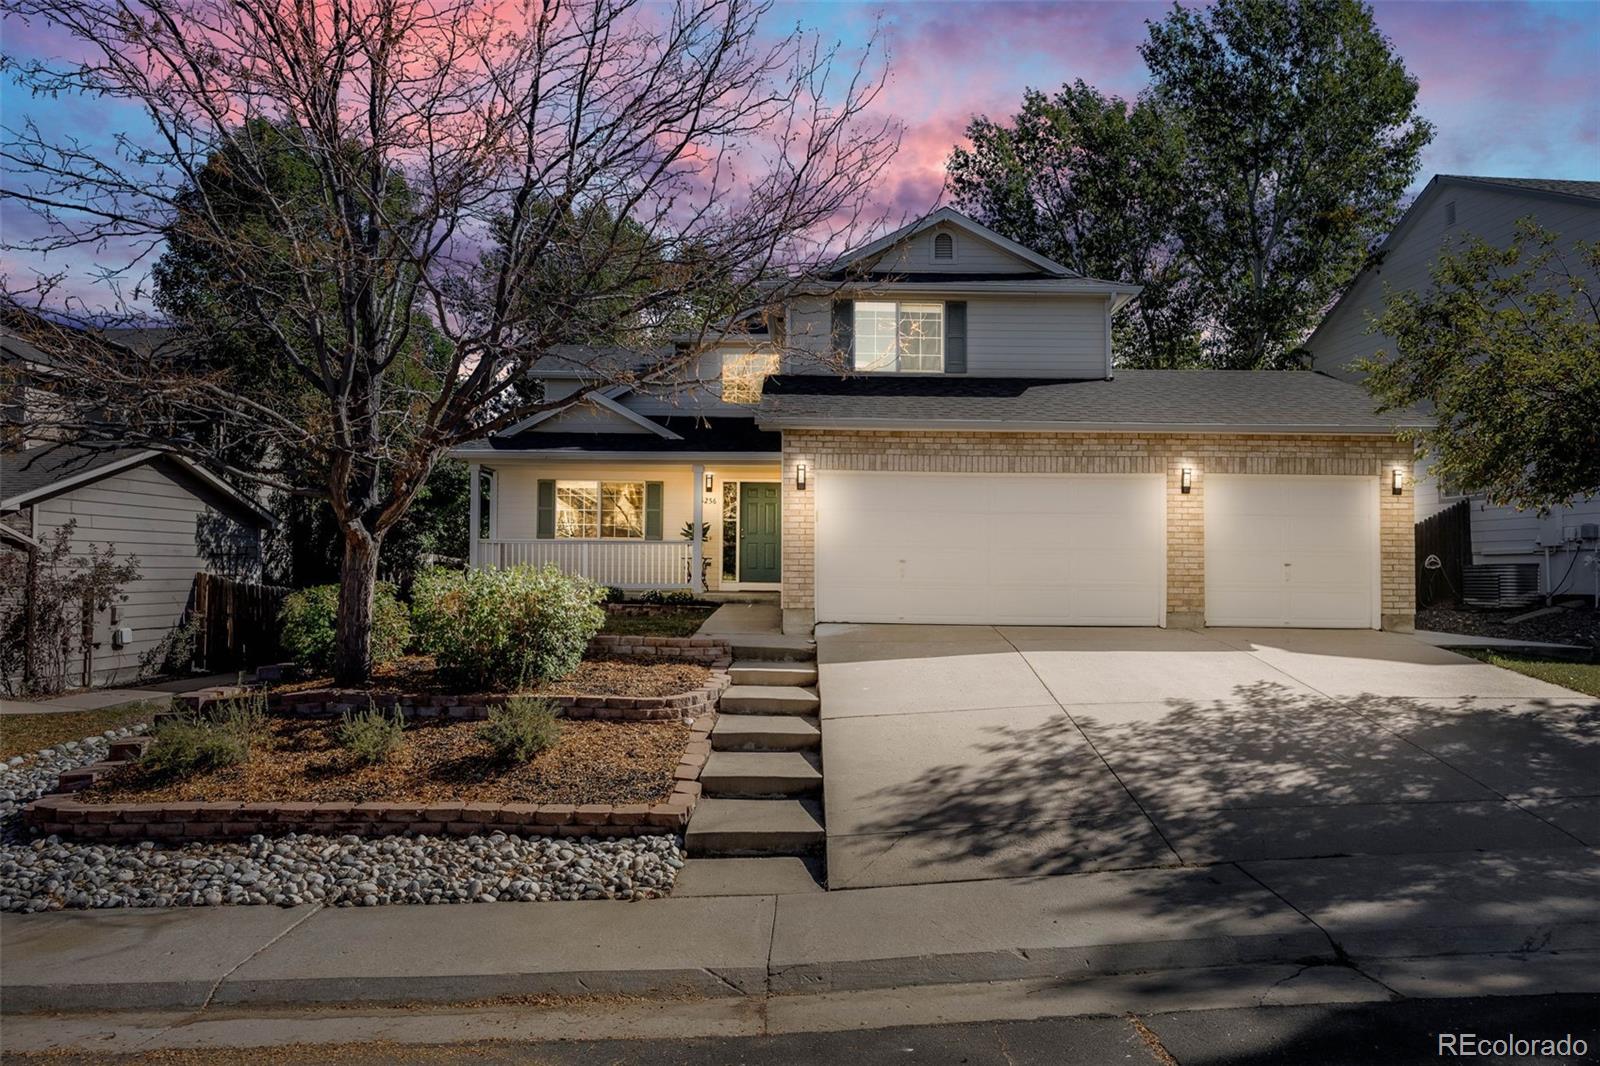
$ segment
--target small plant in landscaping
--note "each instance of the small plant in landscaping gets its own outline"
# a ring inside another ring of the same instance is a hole
[[[227,700],[216,701],[198,713],[178,716],[161,722],[154,729],[152,742],[139,759],[138,766],[151,775],[161,777],[182,777],[243,763],[249,760],[252,739],[264,729],[266,717],[264,694],[251,694]]]
[[[488,720],[478,729],[479,736],[493,748],[498,758],[508,763],[525,762],[554,745],[560,739],[561,729],[556,706],[549,700],[519,696],[509,700],[503,705],[491,709]]]
[[[346,711],[335,731],[335,741],[359,763],[366,765],[377,765],[386,761],[403,743],[403,718],[398,711],[391,714],[369,704],[368,709],[352,714]]]
[[[696,603],[696,597],[693,592],[686,590],[670,590],[652,589],[642,593],[639,598],[639,602],[654,605],[687,605]]]
[[[576,669],[588,644],[604,622],[603,588],[581,577],[565,574],[553,565],[542,568],[523,566],[500,569],[481,568],[463,572],[435,569],[424,572],[415,582],[413,614],[420,646],[434,656],[439,670],[469,685],[512,689],[562,677]]]
[[[330,584],[300,590],[287,596],[279,616],[282,646],[299,665],[313,671],[324,672],[332,668],[336,643],[336,622],[339,586]],[[372,652],[375,665],[388,662],[402,656],[411,640],[411,624],[406,606],[397,599],[394,586],[380,582],[374,590]]]

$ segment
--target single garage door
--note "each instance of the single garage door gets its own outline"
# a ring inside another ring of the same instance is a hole
[[[1215,626],[1284,626],[1334,628],[1377,628],[1378,546],[1377,479],[1372,477],[1209,475],[1204,486],[1206,603],[1206,623]]]
[[[1158,626],[1164,618],[1164,480],[1159,476],[944,475],[825,472],[816,477],[816,608],[818,621]]]

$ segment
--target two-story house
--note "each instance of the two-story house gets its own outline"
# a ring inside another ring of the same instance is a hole
[[[1433,285],[1430,269],[1444,250],[1475,235],[1495,246],[1509,246],[1515,238],[1517,221],[1527,217],[1560,236],[1564,250],[1577,240],[1600,242],[1600,181],[1438,175],[1430,181],[1375,253],[1372,264],[1356,277],[1305,343],[1317,370],[1348,381],[1361,378],[1352,364],[1381,350],[1393,351],[1393,339],[1372,330],[1374,319],[1382,313],[1386,291],[1425,291]],[[1544,515],[1491,504],[1470,485],[1445,485],[1429,474],[1426,457],[1418,463],[1416,517],[1420,521],[1461,501],[1468,501],[1474,562],[1536,564],[1540,570],[1539,589],[1553,595],[1591,592],[1595,586],[1594,569],[1580,565],[1582,557],[1600,545],[1600,470],[1593,496]]]
[[[787,630],[802,631],[817,621],[1159,626],[1227,625],[1409,628],[1413,612],[1411,448],[1395,436],[1415,416],[1377,416],[1363,389],[1320,373],[1116,370],[1111,317],[1138,289],[1083,276],[946,208],[848,254],[783,308],[723,336],[677,385],[605,389],[454,454],[493,475],[487,502],[474,495],[474,564],[553,563],[620,588],[682,587],[705,588],[779,591]],[[555,351],[540,366],[548,395],[567,395],[624,352]]]

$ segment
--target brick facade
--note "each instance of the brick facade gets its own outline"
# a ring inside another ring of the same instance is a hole
[[[814,568],[815,482],[804,491],[796,491],[796,466],[804,462],[815,479],[834,471],[862,471],[1018,474],[1165,474],[1167,486],[1167,608],[1169,625],[1202,625],[1204,617],[1204,495],[1206,474],[1317,475],[1369,475],[1380,498],[1381,610],[1383,628],[1409,630],[1415,610],[1411,444],[1381,436],[1222,434],[786,430],[783,435],[783,606],[787,617],[805,616],[814,610]],[[1393,495],[1390,477],[1397,466],[1406,472],[1402,495]],[[1185,467],[1192,470],[1192,493],[1180,492],[1180,474]]]

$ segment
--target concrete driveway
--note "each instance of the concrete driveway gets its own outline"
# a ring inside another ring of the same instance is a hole
[[[848,888],[1152,866],[1342,855],[1600,846],[1600,701],[1393,634],[1366,631],[1117,629],[962,626],[824,625],[817,627],[830,887]]]

